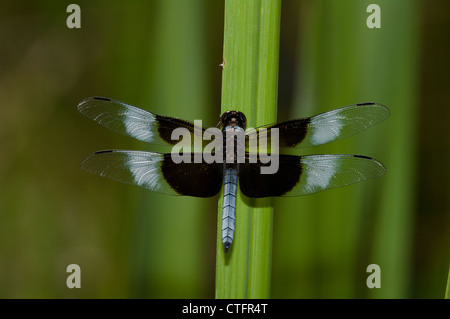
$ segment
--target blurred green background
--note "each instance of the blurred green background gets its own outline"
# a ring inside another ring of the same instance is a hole
[[[215,126],[219,120],[224,6],[223,1],[200,0],[106,1],[76,1],[81,8],[82,29],[68,29],[66,8],[72,1],[3,1],[0,17],[0,298],[214,298],[217,198],[199,199],[159,195],[83,172],[78,168],[82,158],[95,151],[110,148],[164,151],[116,134],[83,117],[76,109],[77,103],[88,96],[107,96],[158,113],[192,120],[201,118],[206,125]],[[392,113],[388,120],[352,138],[295,153],[351,153],[372,156],[383,162],[389,172],[383,178],[306,197],[276,200],[274,216],[272,298],[443,298],[450,259],[450,135],[446,129],[450,118],[449,53],[450,23],[450,1],[328,0],[316,1],[284,0],[282,4],[278,121],[311,115],[353,103],[375,101],[387,105]],[[372,2],[381,6],[381,29],[368,29],[366,8]],[[74,263],[81,266],[81,289],[68,289],[66,267]],[[366,266],[377,263],[381,268],[381,289],[368,289]]]

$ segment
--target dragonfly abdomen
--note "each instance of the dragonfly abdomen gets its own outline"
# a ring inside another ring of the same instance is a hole
[[[234,237],[235,226],[236,210],[237,179],[237,169],[232,167],[225,168],[224,181],[223,210],[222,211],[222,240],[225,252],[228,252]]]

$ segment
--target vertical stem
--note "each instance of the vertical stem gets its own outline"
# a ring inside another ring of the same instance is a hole
[[[450,299],[450,266],[449,269],[447,281],[446,289],[444,297],[446,299]]]
[[[280,24],[281,0],[262,0],[261,5],[259,50],[258,65],[258,79],[256,111],[256,124],[259,125],[276,122],[277,104],[278,74],[279,48]],[[249,298],[269,298],[270,296],[273,219],[273,208],[271,199],[258,199],[252,213],[252,229],[249,280]]]
[[[247,117],[247,128],[274,122],[276,117],[277,86],[278,80],[278,56],[279,42],[280,0],[250,0],[246,1],[232,0],[225,0],[224,57],[222,92],[222,112],[229,110],[238,110],[245,113]],[[221,240],[221,229],[222,199],[219,203],[216,274],[216,298],[266,298],[270,296],[270,289],[272,222],[272,212],[271,201],[267,199],[254,201],[237,192],[236,230],[234,240],[229,253],[225,255]]]

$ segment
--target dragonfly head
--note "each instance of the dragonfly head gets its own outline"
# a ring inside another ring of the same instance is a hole
[[[245,130],[246,126],[246,119],[245,115],[241,112],[237,111],[228,111],[222,114],[220,123],[222,127],[233,126],[238,126]]]

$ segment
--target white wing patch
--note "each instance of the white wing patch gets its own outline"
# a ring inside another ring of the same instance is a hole
[[[180,195],[173,189],[170,186],[163,177],[161,166],[164,160],[164,155],[157,153],[136,151],[118,150],[107,150],[94,153],[85,158],[81,164],[81,168],[86,171],[124,183],[137,185],[159,193],[171,195]]]
[[[304,185],[305,189],[305,193],[313,193],[321,191],[328,188],[329,185],[336,172],[336,166],[331,162],[326,164],[322,168],[317,165],[314,167],[307,165],[303,166],[307,169],[302,173],[306,174],[306,184]]]
[[[125,109],[124,114],[125,117],[123,121],[127,132],[130,136],[142,141],[147,142],[152,142],[154,138],[154,134],[151,130],[155,122],[156,118],[153,114],[146,112],[144,121],[142,116],[136,116],[136,111],[129,109]]]
[[[301,157],[301,164],[302,170],[299,182],[295,187],[283,196],[295,196],[313,194],[327,189],[344,186],[385,175],[386,170],[380,162],[372,158],[358,155],[351,155],[327,154],[325,155],[309,155]]]
[[[134,177],[134,181],[136,185],[149,189],[156,192],[160,190],[160,184],[163,179],[161,175],[160,168],[160,162],[164,159],[161,157],[157,157],[150,160],[131,158],[128,160],[126,164],[130,172]]]
[[[313,145],[319,145],[328,143],[335,140],[339,138],[343,124],[338,117],[331,121],[327,118],[321,117],[313,117],[309,125],[311,133],[310,139]],[[315,126],[322,125],[325,120],[327,124],[327,130],[321,129],[316,129]]]
[[[128,135],[144,142],[157,142],[155,141],[157,126],[156,115],[152,113],[135,107],[122,102],[105,98],[93,97],[82,100],[78,106],[78,110],[87,117],[108,128],[119,133]]]
[[[382,121],[388,117],[391,111],[383,105],[376,103],[361,103],[347,106],[327,112],[319,114],[309,118],[310,122],[308,123],[307,134],[304,140],[297,147],[307,147],[325,144],[340,139],[351,136],[364,130]]]

